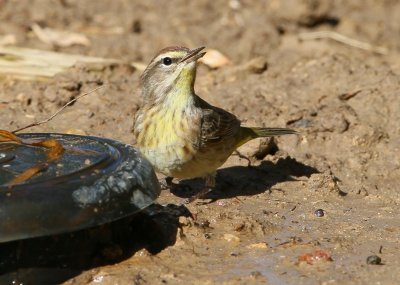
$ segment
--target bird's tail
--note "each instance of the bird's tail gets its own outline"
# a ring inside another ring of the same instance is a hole
[[[282,135],[293,134],[298,134],[298,132],[294,130],[286,128],[271,128],[249,127],[241,127],[241,135],[239,141],[238,139],[237,147],[238,147],[251,140],[256,138],[265,137],[270,137]]]
[[[290,134],[295,134],[299,133],[294,130],[286,128],[249,128],[254,134],[251,136],[254,138],[263,137],[267,137],[283,135]]]

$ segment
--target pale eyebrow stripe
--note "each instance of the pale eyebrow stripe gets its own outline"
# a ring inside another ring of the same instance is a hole
[[[167,57],[171,57],[172,60],[177,60],[183,56],[182,52],[170,52],[162,54],[161,54],[155,58],[155,61],[159,62],[162,58]]]

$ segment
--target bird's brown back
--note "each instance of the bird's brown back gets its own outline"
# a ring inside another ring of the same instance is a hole
[[[200,145],[200,149],[205,149],[218,146],[219,144],[228,146],[231,142],[233,143],[240,131],[240,122],[236,116],[220,108],[211,105],[196,95],[195,96],[195,106],[201,109],[202,116],[201,120]]]

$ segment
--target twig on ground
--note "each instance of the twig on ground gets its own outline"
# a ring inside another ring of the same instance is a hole
[[[374,46],[369,43],[359,41],[343,35],[336,32],[330,31],[318,31],[320,32],[315,32],[303,33],[299,34],[299,38],[302,40],[308,40],[323,39],[328,38],[347,45],[361,49],[373,52],[384,55],[388,54],[388,49],[384,47]]]
[[[362,91],[364,90],[358,89],[360,90],[356,90],[351,92],[344,93],[339,95],[338,98],[343,101],[346,101],[354,97]]]
[[[64,105],[59,109],[52,115],[48,118],[44,120],[37,122],[32,123],[28,125],[17,129],[12,131],[12,133],[16,133],[31,127],[38,126],[46,123],[50,121],[66,108],[76,101],[82,98],[83,97],[87,96],[102,88],[106,86],[108,84],[103,84],[103,85],[89,91],[80,95],[73,99]]]

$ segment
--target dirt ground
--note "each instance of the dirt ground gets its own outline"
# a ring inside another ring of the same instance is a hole
[[[184,45],[192,48],[202,46],[218,50],[230,59],[231,63],[216,70],[200,65],[195,88],[198,95],[215,105],[223,107],[235,114],[248,126],[290,127],[300,131],[302,135],[280,137],[273,141],[255,140],[238,149],[241,154],[250,158],[252,166],[241,156],[233,155],[218,172],[217,189],[201,201],[186,206],[195,219],[185,217],[173,204],[179,205],[191,192],[164,190],[157,202],[168,207],[153,206],[167,213],[152,215],[149,223],[132,232],[125,239],[133,243],[141,236],[141,243],[116,261],[104,262],[102,266],[90,266],[66,280],[66,284],[398,284],[400,280],[400,194],[399,190],[400,178],[400,54],[400,2],[387,0],[349,1],[284,0],[258,1],[245,0],[217,1],[96,1],[52,0],[24,1],[1,0],[0,5],[0,34],[15,34],[17,46],[118,59],[127,62],[92,69],[80,64],[48,80],[19,80],[3,75],[0,80],[0,129],[13,129],[44,118],[75,96],[104,83],[109,85],[96,93],[82,99],[49,123],[29,130],[33,132],[65,132],[106,137],[129,143],[133,142],[132,121],[141,99],[139,79],[141,72],[127,64],[132,61],[147,64],[159,49],[172,45]],[[30,30],[34,22],[46,27],[77,32],[90,38],[90,46],[55,47],[40,41]],[[300,40],[303,34],[317,31],[333,31],[387,50],[387,55],[326,39]],[[367,257],[377,254],[382,260],[380,265],[367,264]],[[184,182],[199,190],[201,179]],[[124,252],[124,248],[115,245],[111,250]],[[318,209],[323,209],[323,217],[316,214]]]

